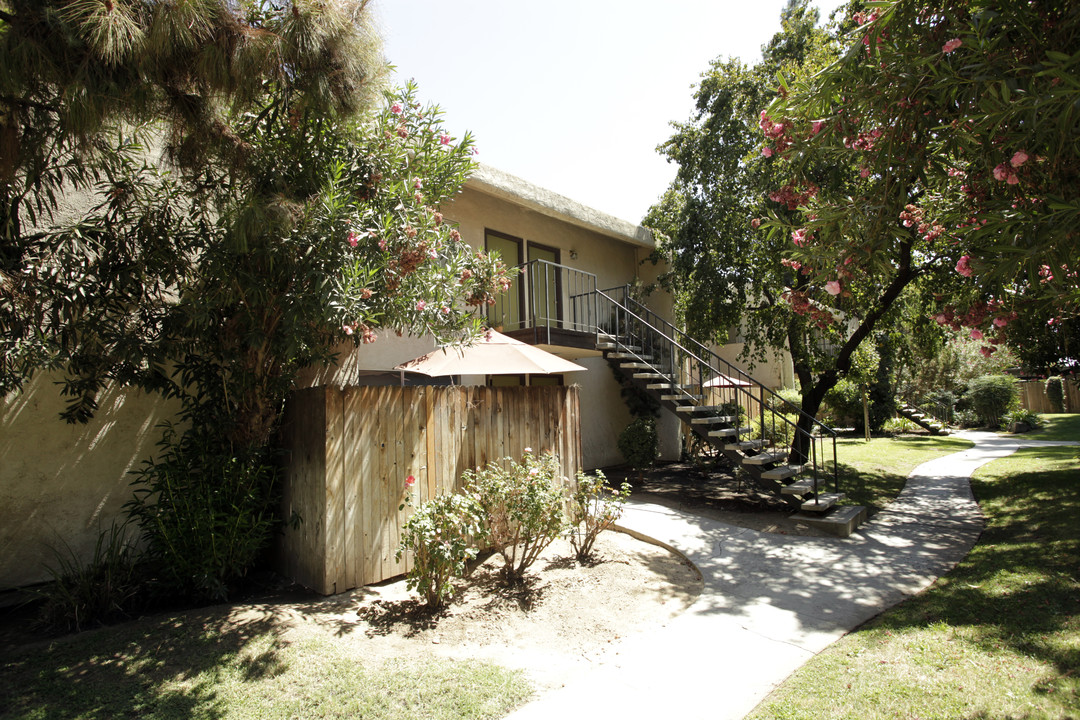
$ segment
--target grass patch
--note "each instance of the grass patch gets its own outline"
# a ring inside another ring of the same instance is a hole
[[[0,661],[0,718],[27,720],[105,719],[131,717],[166,720],[209,719],[363,718],[373,720],[500,718],[527,698],[532,691],[522,675],[491,664],[431,658],[420,662],[367,663],[345,644],[322,638],[284,644],[271,628],[259,622],[224,631],[213,624],[167,619],[86,633]]]
[[[1068,414],[1040,414],[1039,418],[1043,424],[1040,428],[1024,434],[1021,439],[1057,441],[1080,441],[1080,414],[1076,413]]]
[[[972,486],[988,522],[983,537],[964,561],[924,593],[900,605],[825,650],[786,682],[749,717],[791,720],[817,718],[870,720],[959,718],[1003,720],[1025,718],[1080,718],[1080,564],[1080,449],[1073,447],[1025,449],[978,470]]]
[[[910,472],[919,465],[934,458],[968,449],[972,446],[972,442],[956,438],[937,436],[911,436],[907,437],[886,437],[874,438],[867,442],[861,439],[848,438],[840,439],[837,444],[837,456],[841,492],[847,493],[847,503],[866,506],[871,514],[880,510],[900,493]]]

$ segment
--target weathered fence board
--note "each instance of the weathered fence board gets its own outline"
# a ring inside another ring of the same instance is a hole
[[[1045,380],[1032,380],[1019,382],[1021,404],[1023,408],[1038,413],[1050,413],[1054,412],[1045,393]],[[1074,380],[1067,380],[1063,383],[1066,397],[1065,407],[1067,412],[1080,412],[1080,383]]]
[[[398,509],[410,491],[413,505],[458,488],[462,473],[508,456],[519,459],[527,446],[537,453],[556,452],[565,476],[573,479],[581,465],[579,404],[577,387],[402,387],[384,386],[347,388],[319,387],[298,391],[290,400],[282,436],[287,453],[284,496],[285,518],[298,514],[300,526],[287,528],[281,542],[281,570],[293,580],[328,595],[406,573],[408,560],[396,561],[401,527],[411,508]],[[404,480],[411,474],[417,483],[408,491]]]

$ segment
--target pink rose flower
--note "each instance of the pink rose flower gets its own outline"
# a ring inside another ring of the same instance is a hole
[[[828,293],[834,296],[839,295],[842,289],[839,281],[831,280],[826,283],[825,288]]]
[[[1011,167],[1017,168],[1023,165],[1029,158],[1028,154],[1022,150],[1015,152],[1009,163],[1013,166]]]
[[[405,481],[406,488],[410,488],[415,485],[416,481],[415,477],[413,475],[409,475]]]
[[[945,54],[949,54],[953,52],[957,49],[962,45],[962,41],[957,38],[947,41],[942,47],[942,52]]]

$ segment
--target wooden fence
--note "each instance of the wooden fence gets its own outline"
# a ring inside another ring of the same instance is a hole
[[[333,594],[406,573],[408,560],[395,561],[401,527],[411,509],[398,510],[406,495],[406,477],[415,477],[411,498],[414,505],[457,488],[463,472],[509,456],[519,460],[525,448],[558,454],[564,476],[574,478],[581,465],[579,402],[577,387],[372,387],[318,387],[298,391],[289,401],[283,435],[287,455],[284,506],[285,519],[299,515],[299,527],[288,526],[281,541],[279,568],[291,579],[324,594]]]
[[[1019,382],[1021,404],[1023,408],[1038,413],[1050,413],[1054,412],[1045,393],[1045,380],[1031,380]],[[1067,412],[1080,412],[1080,384],[1074,380],[1065,380],[1063,384],[1065,391],[1065,407]]]

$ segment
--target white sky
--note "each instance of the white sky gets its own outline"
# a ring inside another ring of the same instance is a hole
[[[416,79],[422,101],[440,104],[448,131],[457,137],[469,129],[475,134],[479,161],[623,219],[638,223],[674,177],[676,168],[654,150],[673,133],[669,123],[687,121],[693,107],[692,90],[711,60],[719,56],[738,57],[749,64],[760,59],[760,49],[778,30],[782,0],[444,0],[375,0],[372,5],[382,31],[387,59],[397,67],[398,82]],[[812,0],[824,21],[841,0]]]

